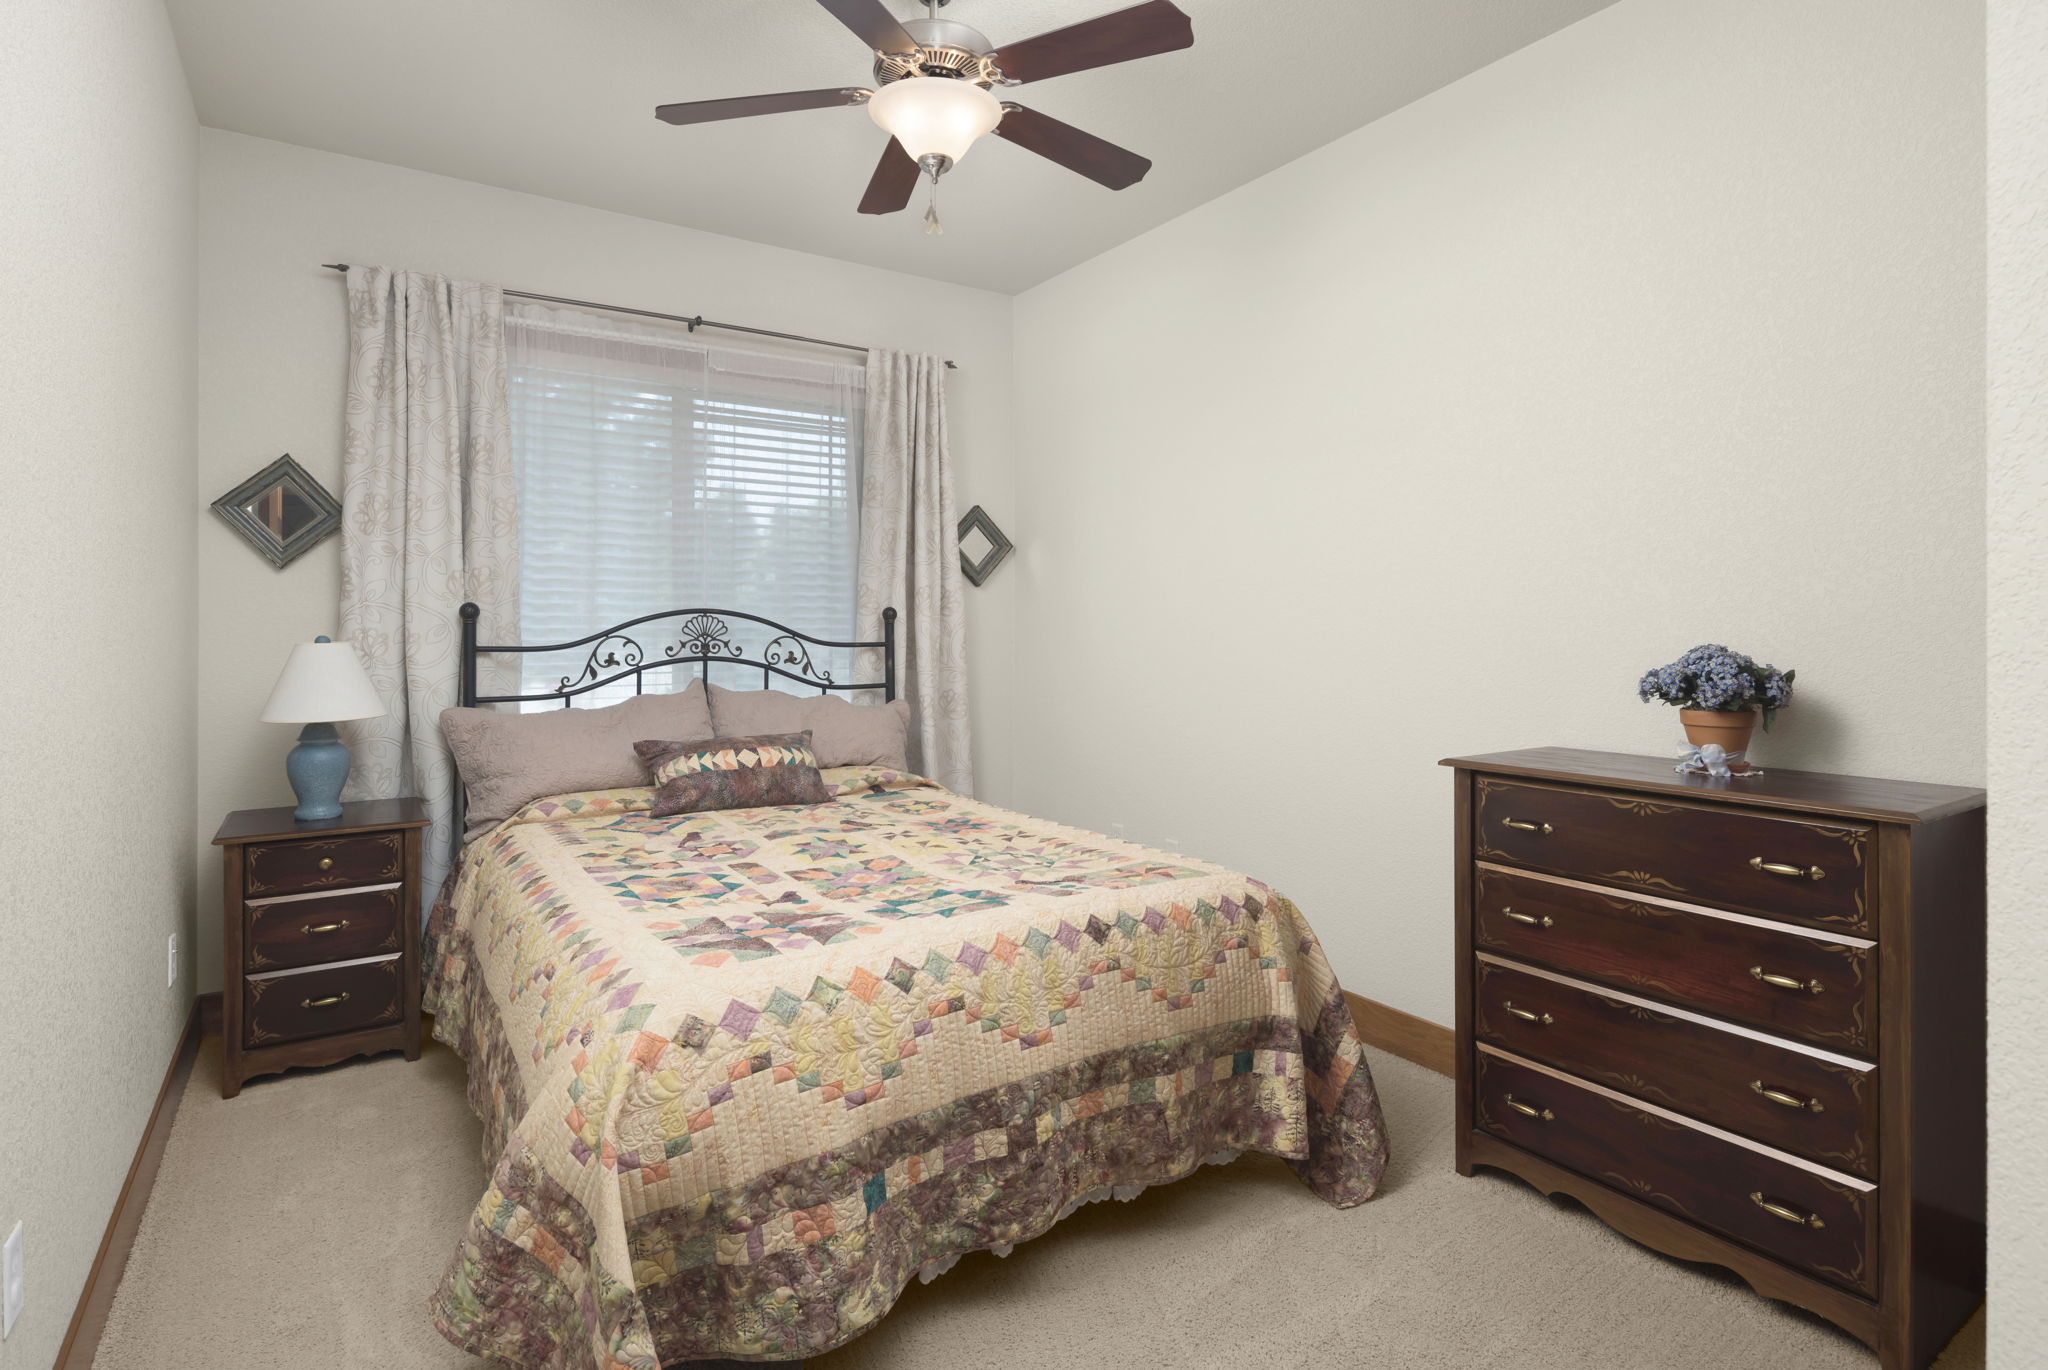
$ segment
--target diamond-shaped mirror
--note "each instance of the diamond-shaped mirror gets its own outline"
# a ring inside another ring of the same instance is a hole
[[[978,504],[960,519],[957,535],[962,572],[973,585],[980,587],[1013,549],[1013,544]]]
[[[341,506],[323,486],[286,454],[214,502],[212,508],[250,544],[280,569],[340,526]]]

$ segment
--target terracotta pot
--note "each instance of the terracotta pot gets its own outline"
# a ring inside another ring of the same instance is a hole
[[[1716,742],[1728,753],[1745,752],[1748,748],[1759,718],[1754,711],[1728,712],[1688,709],[1680,709],[1679,716],[1688,741],[1697,748]],[[1740,771],[1750,769],[1749,762],[1732,763],[1731,770]]]

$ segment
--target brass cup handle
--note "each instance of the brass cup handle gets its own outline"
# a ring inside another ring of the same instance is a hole
[[[1824,1111],[1823,1102],[1816,1098],[1804,1098],[1792,1093],[1766,1086],[1760,1079],[1750,1083],[1750,1088],[1764,1098],[1778,1104],[1791,1108],[1809,1110],[1816,1113]]]
[[[1545,1026],[1553,1024],[1555,1020],[1549,1012],[1538,1013],[1519,1008],[1513,1005],[1511,1001],[1504,1001],[1502,1007],[1510,1015],[1520,1020]]]
[[[1503,915],[1512,920],[1526,925],[1548,928],[1554,925],[1554,921],[1549,915],[1534,916],[1519,912],[1510,907],[1503,907],[1502,911]]]
[[[1752,1192],[1749,1196],[1752,1202],[1773,1216],[1794,1224],[1819,1229],[1824,1227],[1824,1222],[1818,1214],[1802,1213],[1795,1209],[1768,1200],[1759,1192]]]
[[[1767,862],[1760,856],[1750,858],[1749,864],[1753,869],[1770,874],[1796,878],[1807,878],[1817,881],[1824,878],[1825,871],[1818,866],[1803,867],[1781,863]]]
[[[319,870],[324,871],[331,870],[334,864],[333,858],[329,857],[322,857],[317,864]]]
[[[308,998],[302,1001],[302,1009],[322,1008],[336,1006],[347,1002],[350,996],[347,991],[339,994],[317,999]]]
[[[350,925],[349,920],[343,919],[338,921],[317,925],[302,925],[302,935],[314,935],[331,933],[347,929]]]
[[[1778,988],[1795,991],[1804,991],[1817,994],[1824,992],[1824,985],[1817,979],[1802,981],[1795,978],[1764,971],[1761,966],[1752,966],[1749,972],[1753,978]]]
[[[1503,1099],[1504,1105],[1520,1114],[1546,1122],[1554,1120],[1555,1115],[1551,1110],[1527,1104],[1515,1099],[1512,1094],[1504,1094]]]
[[[1510,817],[1503,817],[1502,822],[1503,826],[1516,830],[1534,832],[1543,835],[1549,835],[1553,830],[1552,826],[1546,822],[1540,823],[1517,820]]]

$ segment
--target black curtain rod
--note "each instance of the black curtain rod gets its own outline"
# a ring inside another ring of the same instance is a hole
[[[864,346],[709,320],[699,316],[683,316],[522,291],[507,289],[502,294],[511,297],[681,323],[687,325],[692,332],[700,328],[711,328],[865,353],[871,350]],[[322,265],[329,269],[344,273],[350,270],[350,264],[329,263]],[[957,369],[957,364],[949,359],[944,362],[947,369]]]

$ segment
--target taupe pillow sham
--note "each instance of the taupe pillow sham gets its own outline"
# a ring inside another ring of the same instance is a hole
[[[825,768],[856,765],[877,765],[908,772],[909,705],[904,699],[881,705],[858,705],[834,696],[800,696],[777,690],[738,691],[711,684],[708,689],[712,722],[721,737],[809,731],[818,766]]]
[[[702,681],[693,681],[687,690],[673,695],[645,695],[602,708],[557,708],[534,713],[502,713],[482,708],[452,708],[442,711],[441,726],[467,790],[466,841],[490,829],[536,799],[556,794],[647,785],[646,771],[633,745],[641,738],[660,737],[681,742],[702,742],[715,736]]]

